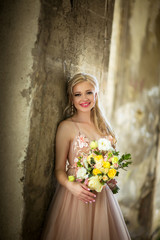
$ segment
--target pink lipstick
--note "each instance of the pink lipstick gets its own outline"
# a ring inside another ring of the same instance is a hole
[[[79,104],[83,107],[87,107],[91,104],[87,102],[86,102],[81,104]]]

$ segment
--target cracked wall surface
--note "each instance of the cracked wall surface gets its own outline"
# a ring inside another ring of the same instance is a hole
[[[160,1],[150,1],[146,0],[138,1],[134,1],[116,0],[112,32],[111,49],[107,87],[110,93],[106,106],[106,108],[112,107],[109,113],[117,136],[119,148],[122,152],[131,152],[133,159],[133,163],[128,172],[121,173],[120,180],[120,190],[118,198],[130,231],[132,239],[144,240],[159,239],[160,233],[160,208],[159,201],[160,192],[159,188],[160,182],[159,172],[160,160],[159,150],[160,106],[160,33],[159,29],[160,21]]]
[[[160,22],[159,5],[159,0],[153,2],[147,0],[137,1],[116,0],[113,27],[111,49],[110,44],[114,1],[110,0],[102,1],[95,0],[91,1],[64,0],[56,1],[47,0],[35,1],[15,1],[11,3],[7,0],[0,3],[1,23],[0,47],[1,51],[0,91],[1,127],[0,133],[1,137],[1,149],[0,153],[1,165],[0,174],[1,182],[0,197],[1,207],[0,212],[1,216],[0,221],[1,228],[0,239],[6,240],[31,239],[39,239],[40,234],[48,207],[53,195],[56,182],[53,174],[54,164],[54,144],[57,125],[63,118],[63,110],[66,104],[66,82],[69,77],[80,71],[88,72],[96,76],[100,84],[100,97],[106,115],[110,120],[117,135],[119,148],[123,151],[131,152],[133,157],[133,164],[127,173],[121,173],[120,180],[120,191],[117,196],[133,239],[140,240],[154,239],[158,238],[160,222],[159,189],[160,179],[158,169],[160,165],[159,133],[159,63],[160,41],[159,26]]]
[[[22,239],[39,239],[40,234],[48,207],[54,192],[54,188],[56,183],[53,173],[54,163],[54,147],[55,135],[58,122],[63,119],[63,110],[66,104],[66,80],[75,73],[80,71],[87,72],[96,75],[101,85],[106,81],[108,70],[109,46],[111,34],[111,29],[114,1],[67,1],[41,1],[41,11],[39,21],[39,29],[35,46],[32,52],[34,58],[33,71],[31,76],[32,102],[30,113],[30,129],[29,140],[25,165],[24,194],[24,207]],[[27,100],[30,88],[23,90],[22,95],[26,94]]]
[[[30,127],[30,119],[29,114],[31,101],[30,74],[32,70],[33,61],[32,52],[36,38],[38,27],[38,20],[40,8],[39,1],[34,1],[30,0],[26,1],[12,1],[6,0],[0,2],[0,24],[1,22],[0,36],[0,115],[0,187],[0,239],[7,240],[16,240],[20,239],[22,228],[22,221],[24,206],[23,191],[24,169],[24,165],[23,165],[27,150]]]

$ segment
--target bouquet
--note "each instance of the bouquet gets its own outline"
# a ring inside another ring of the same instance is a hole
[[[124,154],[121,156],[119,155],[119,151],[116,151],[112,146],[110,141],[105,138],[101,138],[97,141],[91,141],[90,145],[89,154],[84,154],[86,153],[81,154],[78,158],[75,158],[76,175],[75,176],[68,176],[69,181],[75,181],[75,180],[86,184],[91,190],[91,191],[94,190],[98,192],[101,192],[104,186],[108,185],[114,194],[118,192],[119,191],[119,187],[117,186],[117,182],[114,178],[119,175],[119,169],[125,169],[131,163],[130,158],[131,160],[131,154],[129,153]]]

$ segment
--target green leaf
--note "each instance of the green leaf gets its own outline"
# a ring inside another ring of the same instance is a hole
[[[110,151],[108,154],[108,159],[112,157],[113,155]]]
[[[100,182],[103,186],[104,185],[107,183],[104,181],[102,180],[104,179],[100,180]]]
[[[114,189],[112,189],[113,194],[117,194],[120,189],[120,188],[116,185]]]
[[[119,174],[118,170],[116,173],[116,176],[120,175]]]
[[[113,155],[118,156],[119,155],[119,151],[113,151]]]
[[[97,155],[101,155],[101,153],[97,151],[95,151],[93,152]]]
[[[119,160],[119,163],[122,163],[123,161],[127,161],[131,159],[131,154],[123,154]]]
[[[90,160],[91,164],[95,164],[96,163],[93,157],[91,157],[91,162]]]
[[[86,170],[91,171],[92,171],[92,168],[90,167]]]
[[[83,167],[83,165],[79,162],[77,162],[77,166],[79,167]]]

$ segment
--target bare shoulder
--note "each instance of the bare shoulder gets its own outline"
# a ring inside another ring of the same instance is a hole
[[[57,134],[63,136],[68,137],[66,138],[72,139],[73,135],[73,129],[74,125],[72,121],[68,118],[69,119],[64,120],[61,122],[60,123],[57,130]]]
[[[73,123],[68,117],[68,119],[61,121],[58,127],[58,129],[60,129],[64,130],[71,129],[73,127]]]

